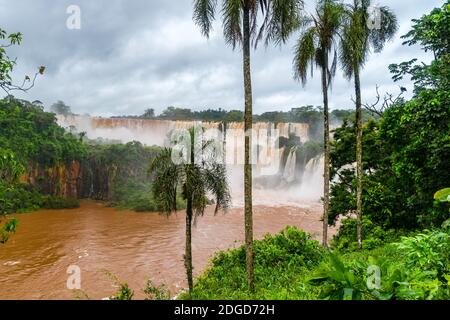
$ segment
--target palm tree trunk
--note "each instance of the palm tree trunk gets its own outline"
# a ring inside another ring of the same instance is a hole
[[[185,265],[188,283],[189,290],[189,294],[191,294],[193,289],[193,277],[192,254],[192,232],[191,234],[193,213],[192,206],[192,198],[190,195],[187,200],[186,221],[186,234],[185,257]]]
[[[328,55],[324,52],[324,65],[322,69],[322,89],[323,93],[324,113],[324,188],[323,219],[323,238],[322,243],[324,247],[328,247],[328,223],[329,201],[330,175],[330,155],[329,118],[328,95],[328,82],[327,77]]]
[[[243,68],[244,78],[245,100],[244,126],[245,132],[245,153],[244,176],[244,192],[245,196],[244,200],[245,204],[245,235],[246,257],[247,280],[249,290],[253,293],[255,288],[254,279],[253,244],[253,228],[252,205],[252,179],[251,152],[252,134],[251,136],[252,122],[252,90],[251,77],[250,54],[250,9],[246,6],[243,11]]]
[[[362,146],[362,114],[361,97],[360,78],[358,65],[354,68],[355,72],[354,79],[355,77],[356,112],[356,158],[357,166],[356,170],[357,182],[356,203],[357,207],[356,211],[357,217],[357,234],[358,248],[362,250],[362,201],[363,179]]]

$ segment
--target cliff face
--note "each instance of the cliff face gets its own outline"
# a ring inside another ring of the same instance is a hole
[[[29,164],[27,174],[21,177],[21,181],[27,183],[31,186],[36,188],[42,193],[65,198],[80,198],[79,182],[81,175],[81,168],[78,162],[73,161],[67,164],[61,163],[53,167],[47,168],[42,168],[41,166],[33,164]]]
[[[112,199],[112,190],[116,177],[118,168],[114,165],[108,165],[104,166],[91,159],[81,163],[73,161],[67,164],[62,163],[50,168],[43,168],[36,165],[30,164],[26,174],[22,175],[20,179],[22,183],[26,183],[44,194],[65,198],[92,199],[108,201]]]
[[[113,186],[117,177],[118,166],[113,164],[103,164],[98,162],[95,158],[85,160],[82,165],[80,174],[80,178],[78,181],[78,196],[81,198],[87,198],[107,201],[112,199]]]

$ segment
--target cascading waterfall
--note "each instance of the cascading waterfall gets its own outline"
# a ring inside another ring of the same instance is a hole
[[[305,198],[320,199],[323,195],[323,182],[324,160],[324,155],[319,155],[308,162],[303,173],[300,189],[298,191],[301,196]]]
[[[296,168],[297,160],[297,149],[299,149],[295,146],[296,147],[292,147],[290,151],[288,156],[283,174],[283,178],[286,182],[290,183],[296,180],[296,173],[297,172]]]
[[[232,150],[228,150],[226,156],[233,158],[237,162],[227,162],[228,179],[230,183],[234,205],[239,206],[243,205],[243,179],[242,162],[243,156],[244,124],[239,122],[227,123],[225,131],[221,122],[214,122],[154,120],[113,118],[101,118],[71,115],[73,116],[57,116],[58,122],[61,126],[77,132],[85,132],[88,139],[101,139],[119,143],[138,141],[146,145],[167,146],[168,136],[172,130],[187,129],[199,123],[206,129],[216,129],[227,133],[222,137],[224,146],[230,146]],[[322,195],[323,177],[323,161],[320,156],[311,160],[305,165],[299,166],[305,169],[299,172],[298,159],[299,146],[295,146],[290,149],[285,166],[279,171],[280,162],[275,167],[275,172],[267,173],[260,164],[254,166],[253,176],[254,182],[254,204],[285,203],[303,205],[306,200],[319,200]],[[270,123],[263,122],[252,125],[255,131],[254,138],[256,149],[254,156],[256,160],[275,158],[281,159],[285,149],[278,149],[271,147],[260,150],[260,145],[264,145],[273,135],[273,130],[277,129],[280,137],[297,136],[302,143],[308,140],[308,125],[299,123]]]

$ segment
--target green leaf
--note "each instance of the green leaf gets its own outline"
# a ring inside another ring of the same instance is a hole
[[[440,190],[434,194],[434,199],[439,201],[442,202],[450,202],[450,188],[446,188],[444,189]]]

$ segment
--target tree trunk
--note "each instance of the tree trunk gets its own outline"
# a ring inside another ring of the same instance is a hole
[[[329,79],[327,79],[328,55],[324,52],[324,66],[322,70],[322,89],[323,93],[324,113],[324,187],[323,218],[323,238],[322,243],[324,247],[328,247],[328,223],[329,201],[330,175],[330,151],[329,120],[328,97],[328,83]]]
[[[363,180],[363,167],[362,152],[363,154],[362,145],[362,116],[361,95],[360,80],[359,69],[357,65],[354,69],[355,69],[355,83],[356,105],[356,159],[357,165],[356,172],[357,182],[356,203],[357,207],[356,211],[357,217],[357,234],[358,248],[362,250],[362,202]]]
[[[251,153],[252,133],[251,135],[252,123],[252,89],[251,78],[250,55],[250,11],[248,7],[245,7],[243,14],[243,65],[245,97],[244,130],[245,128],[245,153],[244,176],[244,192],[245,196],[244,200],[245,204],[245,235],[246,257],[247,280],[249,290],[253,293],[255,288],[254,279],[253,244],[253,228],[252,205],[252,174]]]
[[[186,233],[185,256],[185,265],[188,283],[189,291],[191,295],[193,288],[193,277],[192,254],[192,233],[191,235],[193,213],[192,206],[192,198],[190,195],[187,201],[186,220]]]
[[[192,253],[192,230],[193,208],[193,198],[190,183],[186,182],[186,195],[187,199],[186,212],[186,234],[185,257],[185,265],[188,283],[189,291],[190,296],[193,289],[193,276]],[[195,166],[195,131],[190,137],[191,141],[190,142],[190,163],[186,166],[190,169],[187,171],[192,171]],[[188,176],[187,180],[190,180]]]

